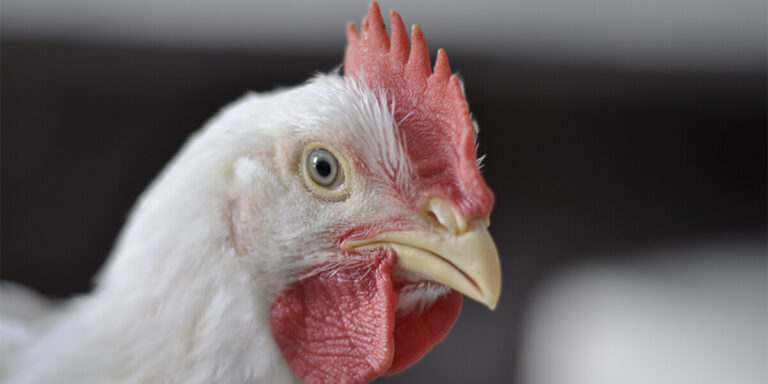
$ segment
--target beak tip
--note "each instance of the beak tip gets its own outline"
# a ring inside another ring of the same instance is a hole
[[[495,311],[498,305],[499,298],[498,296],[492,300],[488,300],[483,303],[489,310],[494,311]]]

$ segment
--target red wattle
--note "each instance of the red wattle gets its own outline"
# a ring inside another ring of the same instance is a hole
[[[397,257],[388,251],[376,259],[374,266],[350,267],[317,273],[295,283],[278,297],[272,308],[271,315],[272,333],[286,360],[299,377],[309,384],[320,383],[366,383],[382,375],[397,373],[419,360],[427,351],[444,338],[458,316],[461,305],[461,295],[453,291],[420,313],[415,312],[404,316],[395,316],[398,293],[392,281],[391,272]]]
[[[447,295],[438,299],[429,307],[420,312],[412,312],[404,316],[397,316],[395,324],[395,354],[391,365],[385,374],[392,375],[401,372],[419,360],[435,345],[445,338],[459,315],[463,298],[461,294],[455,291],[451,290]]]

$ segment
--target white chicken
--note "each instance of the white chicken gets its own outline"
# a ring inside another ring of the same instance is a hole
[[[474,138],[476,134],[458,78],[451,74],[445,51],[439,50],[433,72],[425,40],[417,25],[411,30],[411,46],[401,17],[391,10],[391,38],[387,35],[377,2],[372,2],[359,34],[350,23],[343,74],[320,75],[295,88],[245,96],[223,110],[192,138],[139,199],[91,293],[24,324],[26,335],[4,342],[1,379],[7,383],[361,383],[408,368],[445,337],[459,313],[462,293],[494,309],[502,286],[499,258],[487,228],[494,198],[478,170]],[[5,292],[3,304],[15,295]]]

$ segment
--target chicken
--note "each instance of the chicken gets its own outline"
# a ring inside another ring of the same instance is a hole
[[[439,49],[433,73],[423,33],[414,24],[409,41],[401,16],[391,10],[391,39],[387,34],[377,2],[372,3],[358,33],[354,24],[348,25],[343,77],[337,73],[316,76],[301,86],[260,94],[249,94],[228,106],[193,136],[139,199],[97,280],[94,291],[27,325],[30,335],[11,350],[4,348],[3,376],[6,383],[360,383],[407,369],[445,337],[459,314],[463,294],[494,309],[502,286],[498,254],[487,229],[494,198],[480,174],[475,144],[477,129],[470,116],[459,78],[451,74],[446,53]]]

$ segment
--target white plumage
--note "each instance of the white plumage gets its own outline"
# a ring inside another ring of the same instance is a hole
[[[332,140],[342,136],[355,143],[370,164],[379,164],[384,171],[377,175],[407,178],[410,173],[387,101],[358,81],[333,74],[316,77],[303,86],[264,94],[249,94],[224,109],[189,140],[138,201],[92,293],[70,301],[60,309],[26,323],[16,339],[2,338],[2,379],[8,383],[286,383],[298,380],[285,362],[269,330],[269,304],[296,274],[319,259],[333,255],[325,227],[394,204],[399,200],[375,194],[378,181],[375,177],[354,182],[355,194],[338,209],[328,209],[328,203],[310,197],[294,172],[295,147],[306,140]],[[10,303],[19,296],[4,289],[2,297],[3,325],[8,330],[19,324]]]

